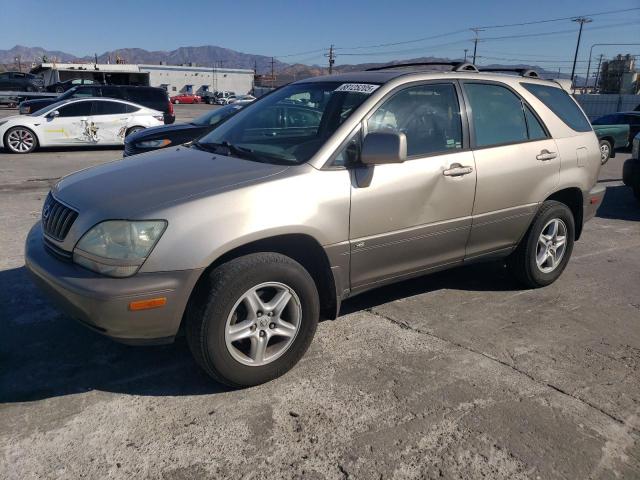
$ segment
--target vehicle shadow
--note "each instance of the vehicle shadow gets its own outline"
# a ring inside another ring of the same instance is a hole
[[[0,271],[0,388],[0,403],[26,402],[95,390],[135,395],[170,396],[212,394],[231,390],[210,379],[193,361],[184,337],[177,339],[173,345],[145,347],[133,347],[120,344],[89,330],[56,310],[32,283],[25,267]],[[519,288],[507,275],[503,266],[497,262],[468,266],[402,282],[366,293],[344,302],[340,314],[345,315],[399,299],[447,288],[480,291],[515,290]]]
[[[173,345],[141,347],[133,347],[120,344],[89,330],[56,310],[32,283],[25,267],[0,271],[0,403],[24,402],[94,390],[140,395],[192,395],[218,393],[229,389],[210,379],[193,361],[184,338],[178,338]]]
[[[631,188],[623,185],[607,186],[604,199],[595,216],[602,218],[631,221],[640,221],[640,203],[634,196]]]

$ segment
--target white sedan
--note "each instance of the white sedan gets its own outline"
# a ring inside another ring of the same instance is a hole
[[[109,98],[83,98],[67,100],[55,103],[29,115],[13,116],[0,120],[0,146],[13,153],[30,153],[39,147],[64,146],[122,145],[126,136],[146,128],[164,125],[163,113],[130,102]]]

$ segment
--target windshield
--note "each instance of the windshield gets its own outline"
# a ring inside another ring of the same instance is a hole
[[[195,125],[202,126],[216,125],[220,123],[235,113],[243,107],[236,105],[230,105],[223,107],[216,110],[209,111],[193,120],[191,123]]]
[[[198,141],[194,147],[216,151],[220,148],[220,153],[268,163],[300,164],[309,160],[335,131],[368,96],[379,86],[377,85],[345,84],[341,82],[315,82],[304,84],[295,84],[286,86],[251,104],[220,126]]]
[[[63,101],[58,101],[50,105],[44,107],[30,114],[30,116],[40,116],[45,114],[58,108],[62,105],[66,104],[68,102],[65,100],[61,100]]]

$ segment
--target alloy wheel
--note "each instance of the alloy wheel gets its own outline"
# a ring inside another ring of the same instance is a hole
[[[540,271],[544,273],[549,273],[555,270],[561,262],[565,254],[567,241],[567,228],[564,222],[558,218],[554,218],[545,225],[539,237],[536,250],[536,263]]]
[[[29,130],[25,129],[13,129],[7,137],[7,143],[10,149],[15,152],[20,153],[24,153],[28,152],[33,148],[35,143],[35,139],[33,135]]]
[[[600,145],[601,157],[601,162],[604,163],[609,159],[611,153],[609,145],[606,143],[604,143]]]
[[[245,365],[252,366],[260,366],[268,364],[280,357],[290,348],[300,329],[302,317],[302,310],[301,303],[297,295],[291,288],[284,284],[276,282],[268,282],[257,285],[245,292],[234,305],[227,319],[225,329],[225,342],[227,349],[234,359]]]

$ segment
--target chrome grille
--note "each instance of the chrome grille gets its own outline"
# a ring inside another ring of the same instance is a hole
[[[79,213],[59,202],[49,193],[43,207],[42,214],[42,222],[44,233],[48,236],[59,241],[63,241]]]

